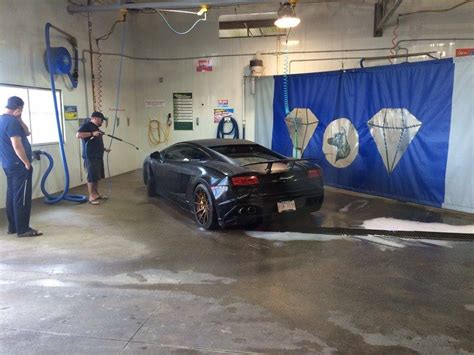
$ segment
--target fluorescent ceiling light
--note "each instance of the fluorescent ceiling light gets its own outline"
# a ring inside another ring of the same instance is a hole
[[[274,25],[280,28],[289,28],[296,27],[301,21],[296,15],[294,10],[294,6],[293,6],[288,2],[286,2],[281,5],[279,10],[278,13],[278,18],[275,22]]]

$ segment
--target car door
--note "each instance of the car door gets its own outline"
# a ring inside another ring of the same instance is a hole
[[[162,189],[162,193],[175,200],[179,200],[179,192],[181,184],[180,164],[182,164],[184,159],[183,155],[183,151],[187,147],[184,145],[177,145],[167,149],[163,157],[163,162],[161,165],[161,170],[160,177]]]
[[[209,159],[209,155],[197,147],[186,144],[182,144],[169,148],[164,155],[164,160],[162,165],[162,169],[165,173],[166,177],[163,185],[164,189],[164,194],[185,205],[187,204],[186,197],[186,193],[188,185],[192,177],[196,176],[201,173],[200,164],[203,161]]]
[[[210,156],[204,151],[197,147],[190,146],[185,150],[183,150],[183,164],[179,165],[180,182],[180,186],[179,191],[181,201],[187,203],[186,198],[186,194],[190,182],[193,178],[202,174],[202,162],[209,160]]]

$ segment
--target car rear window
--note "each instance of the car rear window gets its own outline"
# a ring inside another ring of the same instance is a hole
[[[224,146],[217,146],[210,148],[236,161],[241,165],[281,159],[277,154],[266,148],[262,146],[258,145],[228,145]]]

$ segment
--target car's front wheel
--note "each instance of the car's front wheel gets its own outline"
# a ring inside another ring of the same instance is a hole
[[[195,219],[198,224],[205,229],[210,230],[217,228],[218,224],[217,219],[217,215],[215,210],[214,203],[212,197],[207,188],[204,184],[198,184],[194,191],[194,213]]]

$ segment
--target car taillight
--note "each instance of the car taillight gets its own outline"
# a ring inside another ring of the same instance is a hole
[[[322,176],[321,171],[320,169],[311,169],[309,170],[308,171],[308,178],[318,178]]]
[[[246,176],[232,177],[231,181],[234,186],[244,186],[260,184],[257,176],[253,175],[251,176]]]

